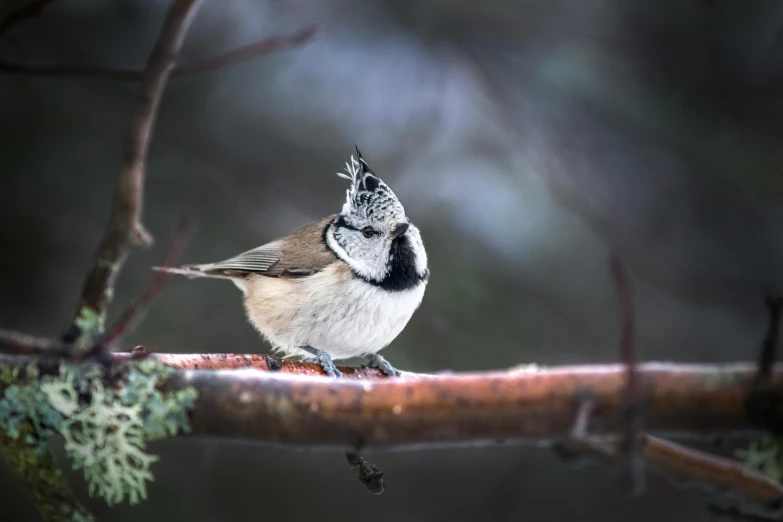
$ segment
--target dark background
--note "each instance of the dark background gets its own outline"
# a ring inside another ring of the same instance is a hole
[[[433,275],[421,308],[402,335],[383,353],[399,368],[416,371],[492,369],[524,363],[555,364],[615,361],[618,334],[617,305],[606,262],[610,246],[625,256],[634,273],[641,359],[706,362],[753,359],[765,326],[763,292],[783,286],[783,211],[783,5],[779,2],[539,1],[387,0],[381,1],[205,0],[185,44],[181,61],[197,59],[316,21],[326,34],[307,46],[218,71],[171,81],[164,97],[150,152],[144,223],[158,240],[154,249],[133,254],[118,281],[114,316],[146,285],[183,211],[199,220],[184,262],[213,262],[288,233],[341,207],[346,184],[336,176],[357,141],[370,165],[392,186],[423,233]],[[351,474],[342,454],[297,452],[264,446],[178,440],[151,444],[160,457],[146,503],[112,508],[88,498],[80,474],[70,473],[72,486],[102,520],[228,521],[343,520],[415,521],[708,520],[707,495],[653,479],[646,497],[634,501],[620,491],[607,468],[571,470],[546,451],[532,448],[496,448],[380,453],[371,457],[386,472],[387,492],[372,497]],[[59,335],[72,317],[85,272],[103,229],[136,86],[94,79],[50,79],[2,75],[0,79],[0,325],[45,335]],[[37,63],[143,65],[159,28],[166,2],[159,0],[63,0],[7,35],[0,47],[0,56]],[[227,282],[175,279],[129,342],[163,352],[265,352],[268,348],[244,320],[239,292]],[[37,515],[16,479],[0,464],[2,521],[36,520]],[[6,12],[21,3],[4,2]]]

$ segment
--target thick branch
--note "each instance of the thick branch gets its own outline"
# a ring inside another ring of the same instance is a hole
[[[432,375],[406,374],[399,378],[382,378],[377,370],[340,367],[346,378],[338,381],[322,377],[322,369],[314,364],[279,360],[261,355],[198,355],[150,354],[173,368],[188,369],[179,374],[181,383],[196,386],[200,397],[193,412],[194,435],[235,438],[302,446],[344,447],[360,443],[367,448],[382,448],[549,440],[567,434],[577,409],[578,399],[586,393],[595,399],[592,421],[599,429],[591,431],[596,435],[616,434],[624,429],[625,366],[620,364],[538,368],[480,373]],[[748,363],[713,365],[646,363],[638,365],[638,378],[645,386],[645,408],[649,433],[700,436],[754,429],[744,411],[744,400],[754,377],[755,365]],[[774,366],[773,388],[783,391],[783,365]],[[25,357],[0,356],[0,364],[23,364]],[[212,371],[216,368],[245,369],[247,371]],[[113,354],[119,361],[134,355]]]
[[[517,369],[483,373],[431,375],[407,373],[398,378],[387,378],[376,369],[341,367],[344,379],[325,378],[321,365],[278,359],[263,355],[223,354],[150,354],[138,349],[132,353],[111,354],[117,364],[131,358],[152,357],[179,371],[171,385],[193,385],[200,395],[191,413],[193,436],[251,440],[293,446],[333,448],[415,449],[425,447],[524,442],[553,443],[569,431],[582,397],[591,397],[591,416],[583,418],[583,432],[591,422],[591,444],[612,461],[625,442],[625,401],[627,369],[624,364]],[[753,381],[756,365],[749,363],[714,365],[647,363],[637,365],[637,378],[645,387],[644,403],[650,431],[675,436],[701,437],[723,433],[729,434],[754,430],[744,411],[744,399]],[[644,457],[654,470],[678,481],[686,480],[700,487],[733,491],[741,496],[766,505],[781,500],[781,485],[757,472],[746,470],[739,462],[698,452],[648,434],[637,435]],[[783,390],[783,364],[772,367],[771,384],[774,390]],[[0,355],[0,367],[27,364],[28,357]]]
[[[93,266],[86,279],[75,323],[75,337],[84,339],[86,334],[93,335],[97,332],[83,332],[86,323],[101,333],[106,309],[111,300],[115,276],[120,268],[137,232],[141,227],[140,220],[142,207],[146,158],[153,126],[165,86],[188,28],[199,4],[199,0],[173,0],[171,4],[141,80],[136,107],[124,144],[122,166],[118,176],[107,226],[97,251]]]
[[[173,78],[190,75],[231,66],[279,51],[300,46],[312,40],[320,34],[319,26],[313,25],[287,35],[276,35],[226,52],[213,57],[187,63],[174,67],[169,75]],[[59,77],[89,77],[113,81],[128,82],[138,82],[142,77],[145,70],[133,68],[119,68],[89,65],[63,64],[28,64],[5,60],[0,60],[0,73],[30,76]]]
[[[603,429],[598,433],[614,433],[623,427],[625,368],[621,365],[577,366],[535,370],[367,380],[362,383],[350,378],[338,383],[324,378],[301,378],[257,372],[231,372],[191,371],[183,375],[183,380],[197,387],[201,395],[193,415],[194,434],[253,439],[287,444],[313,446],[343,446],[359,440],[368,448],[437,444],[476,443],[509,439],[548,439],[562,435],[568,430],[576,408],[575,398],[586,391],[596,398],[593,420]],[[639,365],[638,377],[646,383],[649,393],[644,402],[649,432],[707,434],[752,428],[745,415],[743,399],[753,377],[754,368],[751,364],[706,366],[647,363]],[[782,387],[783,367],[776,367],[776,387]]]
[[[595,399],[591,422],[601,429],[591,431],[596,435],[616,434],[624,429],[625,366],[620,364],[552,367],[478,373],[433,375],[405,374],[399,378],[382,378],[376,370],[341,367],[347,377],[338,381],[324,377],[318,364],[283,361],[261,355],[194,355],[150,354],[172,368],[187,369],[179,374],[182,384],[192,384],[200,393],[192,418],[195,435],[247,439],[291,445],[337,447],[362,443],[365,448],[385,448],[427,445],[453,445],[522,440],[549,440],[567,434],[578,406],[578,398],[586,393]],[[638,365],[638,379],[646,386],[645,405],[648,432],[700,436],[754,429],[744,412],[744,399],[754,377],[755,365],[748,363],[713,365],[646,363]],[[774,389],[783,390],[783,365],[775,365],[773,376]],[[0,365],[22,364],[26,357],[0,356]],[[246,371],[216,371],[203,368],[246,368]],[[118,360],[134,356],[127,354],[113,354]]]

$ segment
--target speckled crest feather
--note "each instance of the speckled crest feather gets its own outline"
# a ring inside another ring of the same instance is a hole
[[[352,155],[346,165],[346,173],[336,173],[339,176],[352,182],[346,193],[346,200],[340,213],[348,218],[355,216],[361,219],[380,224],[390,223],[400,221],[405,218],[404,208],[392,190],[379,178],[375,174],[362,157],[357,145],[356,150],[356,158]]]

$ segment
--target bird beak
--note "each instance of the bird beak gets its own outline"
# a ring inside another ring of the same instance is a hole
[[[391,235],[392,239],[395,239],[401,236],[408,230],[409,226],[409,224],[405,222],[402,222],[397,224],[394,230]]]

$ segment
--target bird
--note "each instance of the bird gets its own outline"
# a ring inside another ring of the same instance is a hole
[[[390,187],[374,173],[355,144],[355,153],[337,175],[351,182],[340,212],[311,223],[288,235],[219,262],[168,267],[158,266],[154,270],[196,278],[229,279],[244,294],[244,307],[248,320],[271,345],[276,353],[318,363],[329,377],[342,377],[333,360],[364,357],[368,364],[390,376],[399,376],[400,372],[378,353],[401,333],[421,304],[429,278],[427,255],[419,229],[409,219],[402,204]]]

